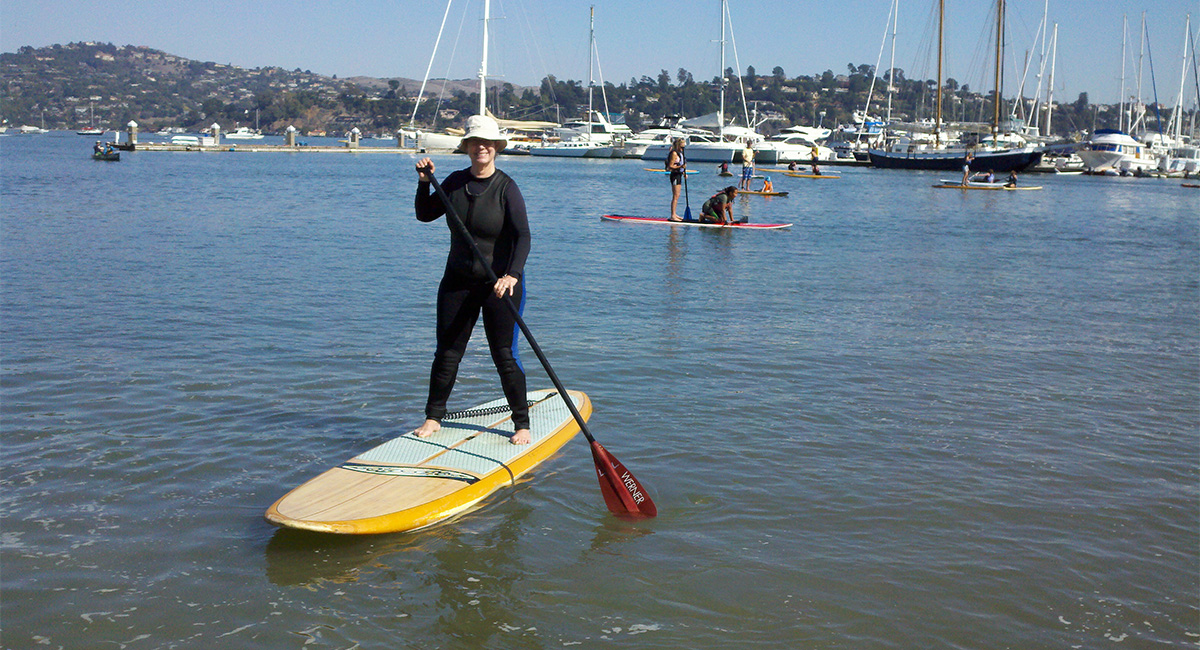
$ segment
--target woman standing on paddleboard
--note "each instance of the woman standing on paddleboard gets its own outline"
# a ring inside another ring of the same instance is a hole
[[[471,168],[452,172],[441,184],[487,262],[476,259],[469,242],[451,227],[451,243],[444,274],[438,289],[437,310],[437,346],[431,370],[425,422],[415,432],[418,437],[427,437],[440,429],[461,360],[475,324],[482,312],[487,339],[512,415],[515,432],[511,440],[515,444],[529,444],[530,438],[525,374],[517,355],[517,320],[503,302],[508,295],[524,311],[523,268],[530,250],[530,235],[524,199],[516,183],[495,165],[495,156],[507,146],[507,140],[491,117],[476,115],[469,118],[462,144],[471,163]],[[445,207],[431,188],[428,174],[435,172],[432,160],[426,157],[417,163],[419,181],[415,204],[417,220],[430,223],[445,214]],[[498,279],[493,285],[484,264],[489,264]]]
[[[678,222],[683,220],[677,213],[677,205],[682,186],[683,177],[686,172],[686,160],[683,152],[687,141],[683,138],[676,138],[673,143],[665,162],[665,167],[668,172],[672,191],[672,196],[670,204],[671,212],[670,220]]]

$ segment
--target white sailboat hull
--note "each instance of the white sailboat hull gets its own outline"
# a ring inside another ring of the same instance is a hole
[[[416,135],[417,149],[427,152],[440,151],[455,151],[459,146],[463,137],[458,135],[439,133],[433,133],[418,131]]]

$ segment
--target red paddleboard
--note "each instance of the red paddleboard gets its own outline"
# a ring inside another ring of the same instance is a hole
[[[602,215],[602,220],[630,223],[644,223],[677,226],[699,227],[703,228],[764,230],[783,229],[791,227],[792,223],[741,223],[725,224],[705,223],[698,221],[672,221],[666,218],[661,218],[621,215],[607,215]]]

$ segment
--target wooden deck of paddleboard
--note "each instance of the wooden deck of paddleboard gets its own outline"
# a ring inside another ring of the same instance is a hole
[[[553,389],[529,392],[532,444],[514,446],[509,440],[513,430],[510,411],[491,415],[470,413],[505,407],[507,402],[502,398],[471,409],[464,416],[444,419],[440,431],[425,439],[411,434],[400,436],[351,459],[292,490],[268,509],[264,517],[277,526],[313,531],[349,534],[400,532],[426,527],[466,510],[500,488],[515,483],[516,479],[546,460],[580,431],[562,398]],[[568,393],[585,421],[593,410],[588,396],[576,390]]]
[[[777,191],[768,192],[751,190],[738,190],[738,194],[744,194],[766,196],[788,196],[789,193],[786,190],[781,192]]]

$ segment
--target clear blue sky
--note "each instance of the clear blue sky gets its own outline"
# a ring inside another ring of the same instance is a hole
[[[40,0],[20,3],[6,2],[0,15],[0,50],[10,52],[22,47],[88,40],[146,46],[189,58],[251,67],[278,66],[330,75],[423,78],[446,5],[445,0],[352,0],[333,2],[263,0],[259,2],[156,0]],[[720,0],[492,0],[493,32],[490,71],[516,85],[535,85],[548,73],[563,79],[587,80],[588,7],[595,4],[597,47],[604,80],[619,84],[636,77],[685,68],[698,79],[710,79],[719,73]],[[1129,16],[1126,94],[1134,94],[1141,14],[1145,12],[1159,100],[1172,105],[1178,94],[1186,14],[1200,22],[1200,0],[1049,0],[1050,21],[1059,23],[1055,99],[1069,102],[1085,91],[1093,103],[1116,103],[1121,79],[1122,16]],[[828,70],[844,74],[848,63],[875,65],[882,44],[891,0],[729,0],[738,61],[729,47],[726,65],[744,72],[749,65],[763,75],[780,65],[789,77]],[[946,75],[981,91],[991,87],[985,32],[989,27],[990,0],[947,0]],[[483,0],[454,0],[431,76],[468,79],[478,74]],[[933,78],[934,0],[901,0],[895,64],[911,78]],[[1039,53],[1032,41],[1043,16],[1044,0],[1008,0],[1009,55],[1006,95],[1014,94],[1027,49]],[[1152,101],[1149,58],[1144,60],[1142,97]],[[885,49],[880,67],[887,68],[891,49]],[[1027,94],[1036,82],[1032,71],[1026,83]]]

